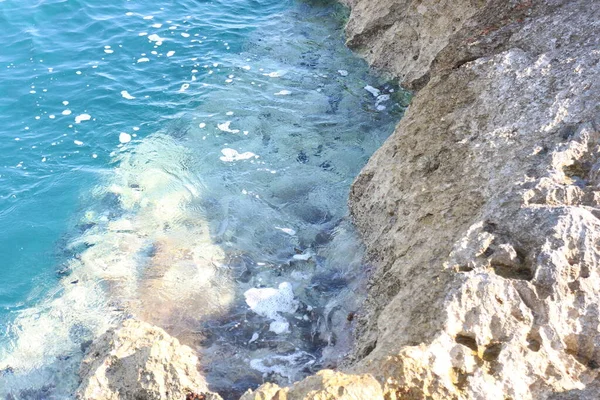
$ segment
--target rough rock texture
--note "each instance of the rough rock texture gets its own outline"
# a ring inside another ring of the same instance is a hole
[[[289,388],[280,388],[279,386],[269,383],[263,385],[253,392],[249,391],[242,396],[240,400],[368,400],[383,400],[383,394],[381,386],[371,375],[349,375],[329,370],[322,370],[316,374],[296,383]]]
[[[168,335],[164,330],[140,321],[131,319],[125,321],[121,327],[110,330],[95,341],[89,348],[80,370],[81,384],[76,395],[78,399],[87,400],[174,400],[179,399],[184,400],[189,393],[204,394],[207,400],[219,400],[219,396],[208,392],[205,380],[197,370],[198,359],[192,349],[180,344],[178,340]]]
[[[456,1],[350,0],[352,12],[347,29],[350,43],[378,67],[385,68],[401,78],[408,87],[421,88],[395,132],[370,161],[353,185],[350,207],[376,269],[371,282],[367,303],[359,318],[358,344],[351,370],[371,373],[383,384],[386,398],[481,399],[561,399],[600,398],[598,370],[600,363],[600,2],[589,0],[500,0]]]
[[[481,0],[425,0],[421,1],[405,0],[342,0],[342,2],[352,7],[352,12],[346,29],[349,45],[361,54],[375,67],[401,78],[404,85],[410,88],[420,88],[428,81],[431,64],[440,50],[447,46],[450,38],[462,25],[469,18],[486,3]]]

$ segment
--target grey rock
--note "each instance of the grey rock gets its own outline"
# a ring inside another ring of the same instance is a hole
[[[359,316],[358,339],[350,370],[374,375],[383,385],[388,398],[526,399],[600,397],[596,383],[600,364],[600,219],[600,189],[598,179],[600,132],[600,10],[598,2],[581,0],[511,1],[429,1],[353,0],[348,32],[349,42],[376,67],[385,68],[410,87],[420,89],[395,132],[367,164],[351,188],[350,209],[368,248],[370,261],[376,266],[363,312]]]

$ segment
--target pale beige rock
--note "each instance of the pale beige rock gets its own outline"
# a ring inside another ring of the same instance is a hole
[[[463,20],[452,29],[451,24],[426,19],[431,7],[427,1],[355,0],[348,30],[350,42],[376,66],[386,68],[420,90],[394,133],[369,162],[353,185],[349,206],[376,268],[369,290],[369,297],[359,318],[357,349],[349,366],[353,372],[373,374],[383,385],[388,399],[497,399],[600,398],[598,370],[600,366],[600,181],[600,9],[597,2],[578,0],[439,2],[438,14],[463,15]],[[413,49],[425,47],[430,51],[423,63],[410,61]],[[401,43],[403,51],[387,43]]]
[[[383,394],[381,386],[371,375],[350,375],[329,370],[322,370],[316,374],[296,383],[288,388],[281,388],[276,385],[268,383],[263,385],[253,392],[250,391],[243,395],[240,400],[367,400],[383,400]]]
[[[486,3],[481,0],[424,0],[420,1],[408,0],[383,1],[357,0],[343,0],[342,2],[353,7],[346,29],[348,45],[366,58],[372,65],[381,70],[389,72],[401,79],[404,85],[413,88],[420,88],[427,82],[431,65],[439,51],[447,45],[450,38],[473,14]]]
[[[77,399],[88,400],[166,400],[185,399],[188,393],[205,393],[208,400],[217,400],[221,398],[209,392],[204,379],[197,369],[198,359],[192,349],[180,344],[178,340],[170,336],[163,330],[143,322],[131,319],[125,321],[121,327],[110,330],[95,341],[90,347],[81,365],[80,374],[82,382],[76,393]]]
[[[281,400],[286,398],[287,394],[287,389],[281,387],[275,384],[271,383],[265,383],[258,388],[254,391],[248,390],[239,400]]]

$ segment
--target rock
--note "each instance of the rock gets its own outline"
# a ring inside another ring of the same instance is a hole
[[[164,330],[140,321],[129,319],[124,322],[120,328],[110,330],[96,340],[90,347],[81,365],[80,372],[81,384],[76,393],[77,398],[83,400],[136,400],[140,399],[155,400],[162,399],[166,400],[185,399],[190,394],[204,395],[206,400],[217,400],[222,399],[217,395],[209,392],[205,381],[197,369],[198,359],[192,349],[180,344],[178,340],[168,335]]]
[[[368,248],[369,259],[376,268],[363,311],[358,314],[357,346],[348,367],[352,373],[371,373],[384,387],[386,398],[493,399],[599,398],[600,327],[600,148],[600,8],[593,2],[581,0],[531,0],[438,1],[346,0],[353,10],[347,28],[348,42],[377,67],[385,68],[412,88],[420,89],[394,134],[378,150],[353,184],[350,199],[351,212]]]
[[[367,400],[383,400],[383,394],[381,386],[371,375],[348,375],[340,372],[336,372],[329,370],[322,370],[315,375],[308,377],[288,388],[280,388],[279,386],[269,383],[263,385],[253,392],[249,391],[240,398],[240,400]]]
[[[430,67],[436,56],[448,44],[451,37],[462,25],[484,5],[486,1],[462,0],[426,0],[415,2],[408,0],[380,0],[376,1],[360,0],[341,0],[353,8],[346,29],[348,45],[362,55],[375,67],[400,78],[404,86],[414,89],[420,89],[428,81]]]

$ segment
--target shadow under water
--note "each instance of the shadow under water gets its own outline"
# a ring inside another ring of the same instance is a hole
[[[352,180],[393,129],[402,114],[407,95],[395,86],[371,75],[367,65],[345,48],[339,6],[299,1],[253,32],[240,52],[226,55],[218,62],[197,65],[191,81],[178,89],[188,97],[202,93],[202,105],[175,116],[163,130],[121,146],[112,159],[115,166],[85,200],[87,208],[81,213],[77,229],[64,247],[71,256],[60,268],[60,282],[45,302],[20,312],[11,328],[15,340],[0,362],[0,397],[36,389],[60,399],[73,392],[77,385],[76,369],[89,342],[121,319],[133,316],[160,326],[200,353],[201,366],[212,389],[230,400],[268,380],[286,385],[324,367],[334,367],[351,347],[352,315],[359,309],[364,293],[363,249],[348,219],[346,202]],[[197,80],[200,70],[210,71]]]

